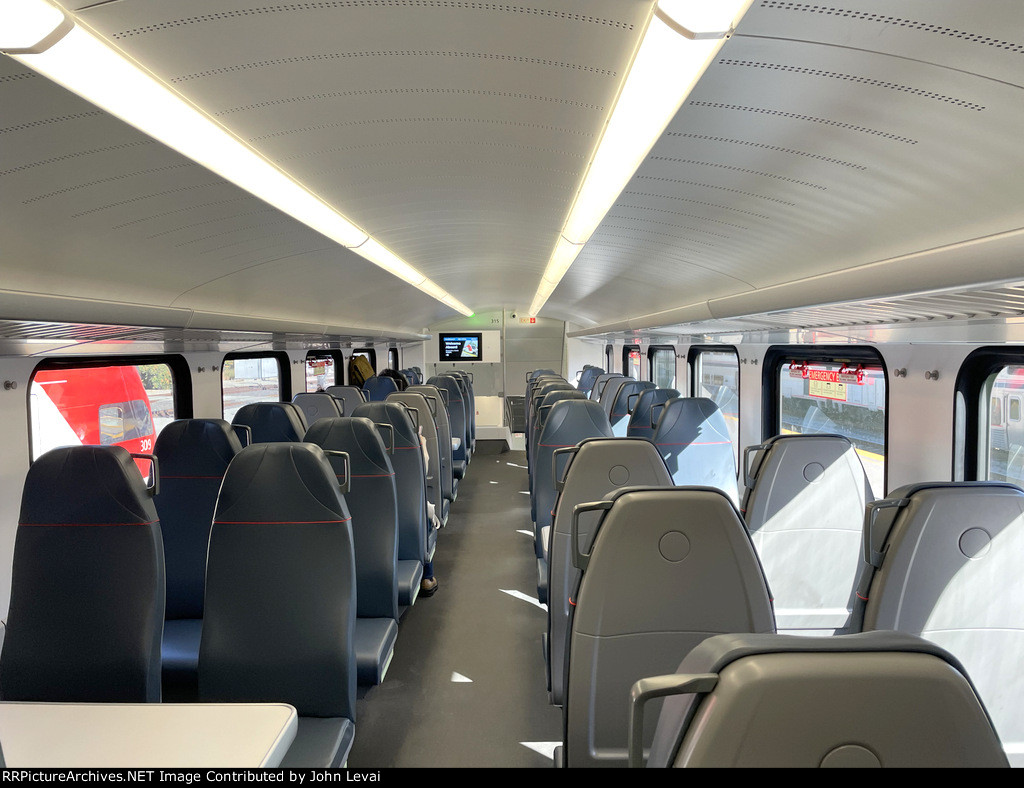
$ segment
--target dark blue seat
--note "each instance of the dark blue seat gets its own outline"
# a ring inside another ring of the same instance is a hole
[[[234,458],[225,476],[211,533],[199,673],[200,700],[206,702],[287,702],[300,714],[298,732],[282,767],[337,767],[346,761],[355,733],[356,668],[353,644],[356,615],[356,574],[351,521],[335,474],[321,447],[306,443],[249,445]]]
[[[612,437],[609,423],[599,404],[588,400],[567,399],[556,403],[552,407],[538,441],[535,462],[535,490],[536,510],[535,533],[535,552],[538,558],[543,557],[543,544],[542,529],[551,525],[556,494],[553,469],[557,468],[559,474],[564,470],[567,457],[561,457],[556,461],[555,450],[574,447],[587,438]]]
[[[585,394],[589,394],[593,388],[596,381],[600,375],[605,374],[604,370],[595,366],[587,365],[582,371],[576,388]]]
[[[440,483],[442,494],[442,511],[437,513],[442,522],[447,522],[450,503],[456,499],[457,485],[452,466],[452,448],[450,419],[445,401],[446,395],[434,385],[425,384],[411,387],[406,392],[420,392],[436,407],[431,408],[437,434],[437,441],[440,469]]]
[[[642,390],[635,399],[629,398],[632,402],[631,411],[626,433],[627,437],[639,437],[649,439],[653,437],[655,427],[662,410],[661,406],[669,400],[681,397],[676,389],[655,389]]]
[[[161,487],[154,500],[161,521],[166,569],[166,608],[162,651],[164,696],[174,700],[194,700],[198,691],[197,682],[198,659],[203,612],[207,549],[219,490],[228,465],[243,446],[228,422],[216,419],[175,420],[162,430],[155,443],[154,452],[159,462]]]
[[[400,390],[394,379],[383,375],[375,375],[364,382],[363,389],[367,397],[367,401],[382,401],[386,398],[388,394]]]
[[[447,408],[452,438],[452,470],[455,479],[461,480],[465,475],[469,458],[469,432],[466,411],[466,402],[464,398],[462,388],[454,376],[448,375],[441,375],[428,378],[428,385],[432,385],[447,392]]]
[[[415,423],[419,415],[401,402],[388,401],[383,403],[367,403],[355,409],[353,416],[372,420],[391,448],[390,460],[393,467],[397,497],[398,533],[398,551],[397,572],[400,607],[412,605],[418,595],[424,562],[431,560],[436,537],[430,538],[435,532],[427,517],[427,497],[425,463]]]
[[[0,667],[0,687],[5,701],[84,702],[159,702],[161,698],[161,642],[165,601],[164,556],[158,516],[137,466],[125,449],[117,446],[76,446],[55,449],[39,457],[27,470],[13,555],[11,599]]]
[[[631,402],[635,403],[642,392],[656,388],[655,384],[649,381],[639,381],[628,379],[618,386],[610,407],[609,420],[615,437],[627,437],[627,433],[630,419]]]
[[[249,403],[239,409],[232,421],[233,425],[247,426],[251,431],[251,443],[288,442],[301,441],[308,426],[301,411],[291,403],[275,402]]]
[[[669,401],[664,405],[652,438],[666,462],[676,485],[698,485],[718,488],[727,494],[734,504],[738,505],[738,492],[734,451],[724,416],[714,402],[706,398],[680,398]]]
[[[397,571],[398,539],[397,496],[393,470],[385,446],[373,422],[367,418],[342,417],[317,421],[306,433],[306,442],[316,444],[327,452],[345,452],[348,458],[327,454],[338,478],[351,475],[351,487],[344,497],[352,520],[357,574],[357,614],[355,643],[359,684],[376,685],[382,681],[393,654],[399,616]]]

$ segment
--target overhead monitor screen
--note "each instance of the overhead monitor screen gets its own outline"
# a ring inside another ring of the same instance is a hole
[[[441,361],[457,362],[462,361],[482,361],[482,333],[440,333],[439,338],[439,356]]]

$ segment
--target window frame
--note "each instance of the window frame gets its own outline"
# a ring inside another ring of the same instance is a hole
[[[221,413],[221,418],[224,419],[224,403],[223,370],[226,362],[240,359],[273,358],[277,361],[279,374],[279,402],[290,402],[293,396],[290,370],[291,368],[290,360],[287,353],[283,351],[250,351],[246,352],[229,352],[222,358],[220,367]],[[303,359],[303,381],[305,378],[305,363]]]
[[[392,346],[387,349],[388,359],[388,369],[396,371],[400,370],[400,349],[396,346]]]
[[[26,388],[26,425],[28,432],[28,448],[29,464],[35,461],[32,433],[32,425],[31,384],[37,374],[42,371],[120,366],[142,366],[162,364],[167,366],[171,372],[174,419],[192,418],[194,414],[194,402],[191,372],[188,361],[181,354],[146,354],[140,355],[91,356],[43,359],[34,367],[29,377],[29,384]]]
[[[704,353],[730,353],[736,357],[736,385],[737,395],[736,432],[737,438],[735,447],[737,468],[742,481],[744,469],[740,468],[743,454],[742,437],[742,384],[740,370],[740,358],[738,346],[724,345],[691,345],[687,351],[686,372],[688,380],[685,382],[687,394],[691,397],[697,397],[699,388],[702,382],[698,367],[699,356]],[[684,390],[677,386],[677,390]]]
[[[308,363],[311,358],[331,358],[334,364],[335,369],[334,380],[334,385],[344,385],[344,378],[345,374],[344,369],[345,360],[342,352],[337,349],[323,349],[319,350],[308,350],[303,361],[303,369],[304,391],[309,391],[305,389]],[[342,379],[340,384],[338,378],[340,373]]]
[[[654,356],[659,352],[671,352],[673,360],[675,382],[678,383],[678,359],[676,347],[673,345],[660,344],[662,345],[650,345],[647,352],[648,368],[648,376],[647,380],[654,383]],[[678,386],[674,387],[678,390]]]
[[[633,344],[623,344],[621,351],[621,359],[622,361],[621,374],[627,378],[631,378],[629,371],[629,362],[630,354],[634,351],[642,355],[642,349],[640,344],[635,343]],[[638,376],[637,380],[642,380],[642,369],[638,371]]]
[[[982,453],[989,454],[988,433],[990,428],[992,387],[995,377],[1002,368],[1010,366],[1024,366],[1024,346],[985,346],[977,348],[967,355],[958,371],[954,388],[953,441],[951,479],[957,479],[960,474],[964,480],[973,481],[985,480],[981,477]],[[964,435],[962,447],[958,445],[957,432],[958,405],[956,397],[963,398]],[[1001,425],[1009,424],[1009,413],[1003,409]]]
[[[779,382],[782,365],[793,361],[827,364],[861,364],[879,367],[882,371],[885,383],[885,405],[883,431],[885,454],[883,477],[884,489],[881,494],[875,491],[876,497],[881,498],[889,491],[889,420],[891,400],[891,381],[888,368],[880,352],[872,346],[814,345],[772,345],[767,349],[762,364],[762,441],[781,433],[781,394]]]

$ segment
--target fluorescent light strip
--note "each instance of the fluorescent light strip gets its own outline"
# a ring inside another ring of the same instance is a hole
[[[696,16],[689,13],[701,7],[697,0],[684,0],[656,9],[631,66],[584,179],[576,196],[529,312],[534,317],[541,309],[556,286],[662,134],[723,44],[724,38],[702,38],[709,35],[724,36],[721,30],[722,19],[731,20],[728,31],[734,27],[754,0],[714,0],[715,12],[712,16]],[[712,26],[710,31],[685,27],[694,38],[680,34],[679,28],[688,24]],[[564,244],[576,245],[570,259],[568,253]]]
[[[467,316],[474,313],[329,205],[143,68],[79,23],[43,52],[27,54],[10,54],[18,61],[161,142],[399,278]],[[38,21],[57,9],[43,0],[8,0],[0,9],[8,13],[0,17],[0,28],[6,28],[8,17],[34,20],[24,33],[26,42],[40,33]],[[66,25],[66,17],[62,16],[55,22]],[[27,42],[22,51],[31,48]]]

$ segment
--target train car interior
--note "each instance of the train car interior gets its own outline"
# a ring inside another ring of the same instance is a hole
[[[0,761],[9,766],[581,767],[592,766],[1020,766],[1024,758],[1024,190],[1024,4],[1016,0],[414,0],[1,0],[0,31]]]

